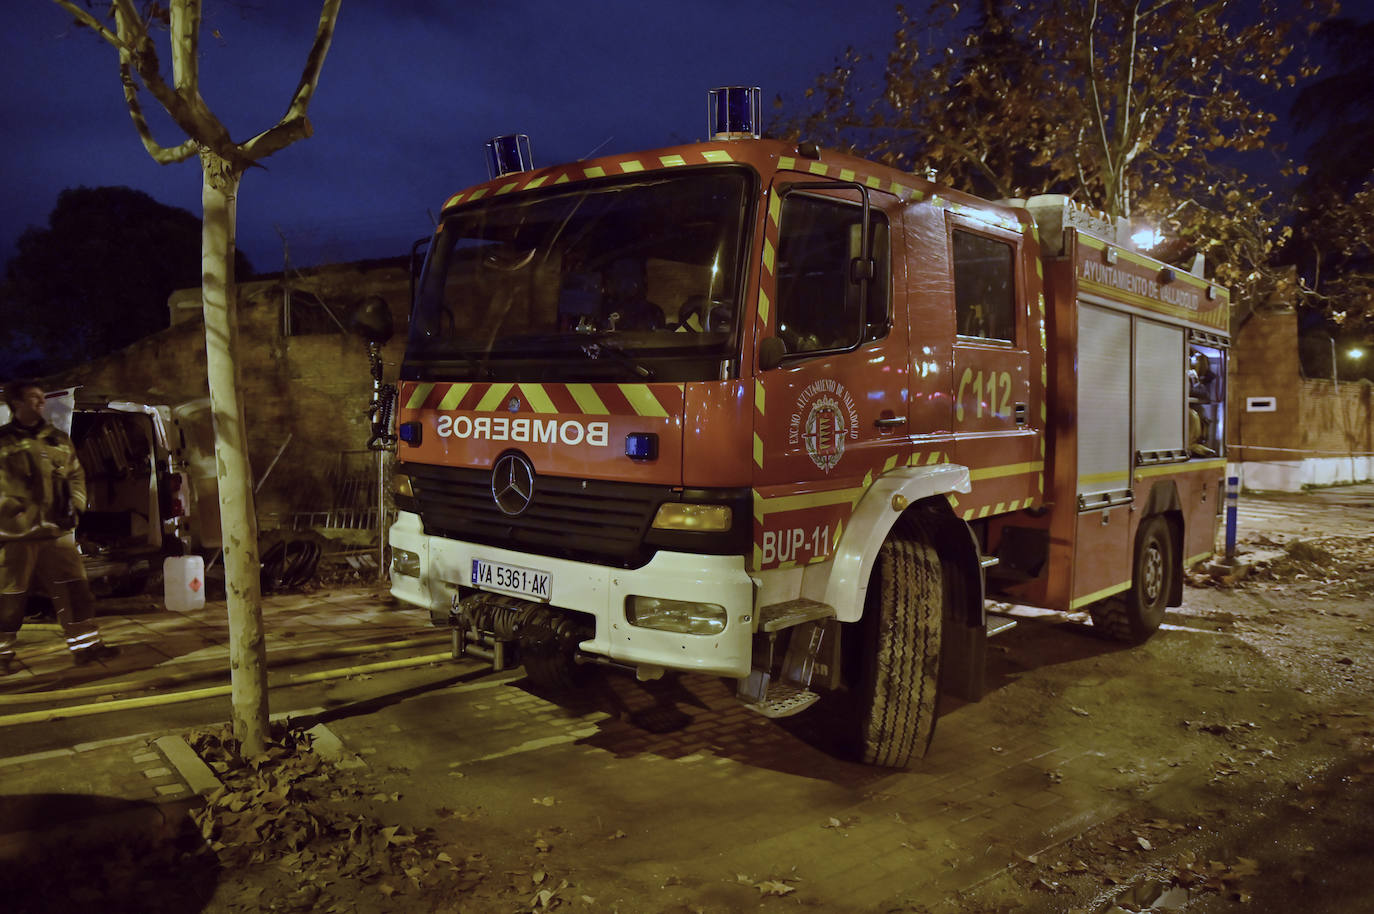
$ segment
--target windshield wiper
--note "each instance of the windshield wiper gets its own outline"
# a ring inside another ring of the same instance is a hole
[[[620,345],[603,337],[598,339],[580,344],[579,349],[589,360],[600,361],[609,357],[613,359],[617,364],[628,368],[641,378],[648,380],[654,378],[654,372],[631,355]]]

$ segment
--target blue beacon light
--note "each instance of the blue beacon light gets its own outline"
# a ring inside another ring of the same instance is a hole
[[[761,89],[757,87],[731,86],[709,90],[708,109],[708,132],[712,140],[756,139],[760,137],[761,115]]]
[[[532,159],[529,136],[522,134],[509,134],[495,137],[485,143],[489,180],[508,174],[530,170],[532,166]]]

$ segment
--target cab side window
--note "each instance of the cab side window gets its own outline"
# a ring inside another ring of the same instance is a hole
[[[886,334],[889,323],[889,235],[886,215],[870,206],[870,230],[876,278],[868,282],[866,313],[861,314],[862,284],[851,279],[851,262],[861,256],[862,208],[856,204],[798,193],[786,196],[781,209],[778,255],[776,271],[778,335],[785,341],[789,353],[848,349]]]
[[[953,234],[953,263],[954,267],[957,331],[960,336],[1014,343],[1016,330],[1015,251],[1012,244],[956,228]]]

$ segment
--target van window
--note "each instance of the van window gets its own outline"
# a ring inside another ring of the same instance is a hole
[[[1014,248],[1011,244],[956,228],[953,239],[953,254],[957,323],[957,333],[962,336],[1009,342],[1015,342],[1015,316],[1016,310]]]
[[[788,352],[844,350],[886,334],[889,322],[889,235],[887,217],[874,207],[869,209],[876,277],[868,284],[867,314],[860,316],[861,284],[851,280],[851,262],[861,254],[862,208],[854,203],[794,193],[783,200],[776,274],[778,334],[787,344]]]

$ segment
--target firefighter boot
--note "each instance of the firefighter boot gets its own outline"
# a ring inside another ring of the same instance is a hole
[[[120,653],[119,648],[103,643],[94,619],[95,611],[94,598],[86,581],[82,578],[53,582],[51,589],[58,620],[63,630],[68,648],[76,665],[83,665],[96,661],[111,659]]]

